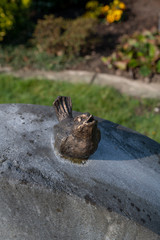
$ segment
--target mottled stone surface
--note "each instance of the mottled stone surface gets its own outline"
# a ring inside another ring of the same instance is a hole
[[[0,129],[0,239],[3,240],[51,240],[55,239],[64,240],[120,240],[124,239],[129,240],[160,240],[160,144],[138,133],[103,119],[99,119],[99,127],[101,131],[101,140],[97,151],[89,159],[85,164],[76,164],[60,157],[54,150],[53,145],[54,141],[53,126],[58,123],[52,107],[39,106],[35,105],[9,104],[0,105],[0,120],[1,124]]]

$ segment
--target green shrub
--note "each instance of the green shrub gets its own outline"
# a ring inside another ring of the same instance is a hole
[[[33,42],[40,51],[45,51],[54,54],[58,53],[60,47],[61,50],[62,48],[61,43],[60,43],[64,32],[66,31],[67,25],[65,21],[62,17],[56,18],[52,15],[46,16],[48,15],[46,15],[43,20],[38,20],[38,21],[37,25],[33,34],[34,39]]]
[[[31,47],[27,47],[23,45],[14,46],[12,45],[8,45],[4,47],[0,44],[0,66],[6,66],[11,67],[16,70],[23,68],[28,69],[28,68],[33,70],[36,69],[52,70],[57,71],[65,69],[68,67],[72,66],[72,65],[81,61],[81,58],[74,58],[70,59],[66,56],[65,55],[59,56],[54,56],[46,52],[42,52],[38,51],[38,49]]]
[[[97,20],[92,19],[78,18],[74,20],[65,20],[61,17],[56,18],[52,15],[48,15],[50,16],[45,16],[43,20],[39,20],[34,32],[33,37],[33,42],[40,51],[45,51],[48,53],[56,55],[62,55],[64,54],[71,57],[73,55],[79,55],[81,52],[85,52],[87,49],[91,47],[93,42],[92,39],[94,32],[96,21]]]
[[[134,71],[135,69],[139,71],[139,74],[145,77],[155,73],[160,73],[160,37],[159,33],[155,30],[151,31],[146,31],[146,30],[141,33],[138,32],[134,34],[130,37],[126,36],[122,38],[120,43],[116,50],[111,56],[107,57],[108,58],[103,57],[102,60],[109,68],[117,68],[123,71],[124,70],[130,70]]]
[[[15,26],[17,23],[18,25],[18,26],[22,24],[22,22],[25,23],[26,17],[26,13],[31,3],[31,0],[1,0],[0,3],[0,41],[2,41],[6,35],[8,31],[12,30]],[[15,32],[15,29],[14,30]]]

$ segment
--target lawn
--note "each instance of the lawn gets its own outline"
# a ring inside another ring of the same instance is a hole
[[[160,100],[146,99],[138,99],[124,95],[112,88],[95,85],[79,84],[75,84],[58,81],[40,80],[32,79],[24,80],[10,76],[0,75],[0,103],[26,103],[42,105],[47,105],[51,106],[53,101],[56,97],[60,95],[71,96],[73,104],[73,110],[83,112],[89,112],[96,116],[103,118],[128,127],[148,136],[156,141],[160,142],[160,113],[155,113],[154,111],[155,107],[159,105]]]

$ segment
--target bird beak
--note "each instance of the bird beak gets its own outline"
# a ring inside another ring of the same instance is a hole
[[[87,124],[95,122],[95,120],[93,116],[94,115],[91,115],[83,122]]]
[[[91,125],[95,123],[96,122],[93,116],[94,115],[90,115],[84,122],[84,124]]]

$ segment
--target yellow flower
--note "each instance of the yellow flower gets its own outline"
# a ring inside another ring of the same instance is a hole
[[[109,7],[110,6],[106,5],[105,6],[101,8],[102,13],[107,13],[109,9]]]
[[[121,17],[120,15],[115,15],[114,17],[115,21],[119,21]]]
[[[113,23],[114,21],[115,20],[113,15],[109,14],[108,14],[106,18],[109,23]]]
[[[126,8],[125,4],[122,2],[119,3],[119,8],[123,10]]]
[[[113,16],[114,14],[114,17],[115,21],[119,21],[121,18],[123,11],[121,10],[115,10]]]

